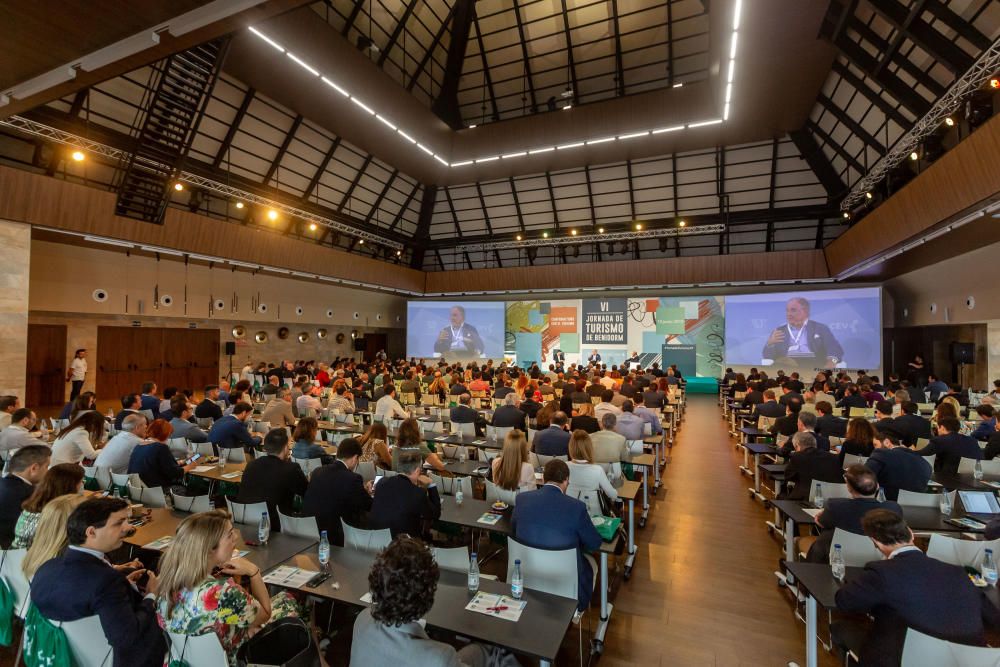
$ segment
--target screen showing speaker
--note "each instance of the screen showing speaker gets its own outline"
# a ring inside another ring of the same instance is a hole
[[[727,296],[725,300],[725,354],[726,364],[782,368],[786,370],[810,370],[824,368],[873,369],[881,366],[881,292],[878,287],[830,290],[738,295]]]
[[[504,357],[505,302],[419,301],[408,302],[406,357],[425,358],[443,357],[450,361],[492,358],[496,359]]]

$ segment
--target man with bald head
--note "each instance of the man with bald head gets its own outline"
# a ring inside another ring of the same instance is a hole
[[[828,326],[810,319],[811,306],[808,300],[802,297],[793,297],[786,302],[786,324],[775,328],[768,338],[762,352],[762,359],[774,361],[776,366],[791,366],[833,368],[843,361],[844,353],[843,349],[832,333]]]

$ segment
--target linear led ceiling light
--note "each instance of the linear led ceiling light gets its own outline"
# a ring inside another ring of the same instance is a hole
[[[301,68],[321,80],[340,94],[348,98],[360,108],[380,121],[391,131],[397,134],[446,167],[457,168],[503,159],[507,159],[591,145],[630,140],[641,137],[720,124],[729,120],[735,76],[738,32],[741,21],[742,0],[735,0],[731,38],[726,71],[726,82],[722,117],[661,128],[654,128],[617,135],[584,139],[560,145],[534,147],[511,151],[500,156],[487,156],[464,159],[453,162],[419,142],[383,115],[370,107],[308,63],[289,52],[279,43],[255,27],[248,27],[249,31],[278,51],[286,55]],[[684,84],[680,83],[672,86],[677,89]],[[562,109],[570,109],[569,104]]]

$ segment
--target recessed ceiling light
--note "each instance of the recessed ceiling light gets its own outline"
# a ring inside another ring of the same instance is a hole
[[[72,152],[71,156],[73,160],[79,162],[85,160],[85,154],[81,151],[77,150],[77,151]]]
[[[245,205],[242,201],[237,201],[235,205],[237,209],[243,209]]]
[[[559,150],[565,150],[585,145],[584,142],[576,142],[574,143],[566,144],[555,147]]]
[[[314,76],[319,76],[319,72],[308,64],[300,59],[290,52],[286,52],[286,55],[297,64],[301,67],[306,70]]]
[[[680,88],[684,86],[683,82],[679,83],[676,83],[671,87],[676,88]]]
[[[948,116],[945,120],[945,124],[950,127],[954,126],[955,122],[953,118],[949,117]]]
[[[685,126],[683,125],[678,125],[674,126],[666,127],[652,130],[652,134],[658,134],[672,132],[676,131],[683,130]]]
[[[334,82],[324,76],[319,77],[324,83],[333,88],[339,93],[346,97],[350,97],[349,93]]]
[[[686,222],[683,220],[682,219],[679,223],[680,228],[681,227],[685,227],[686,226]]]
[[[472,124],[468,126],[469,129],[473,129],[477,127],[477,124]]]
[[[564,110],[568,110],[572,108],[572,106],[571,104],[567,104],[561,109]]]
[[[626,140],[640,137],[649,135],[651,131],[645,131],[628,134],[618,136],[618,140]]]

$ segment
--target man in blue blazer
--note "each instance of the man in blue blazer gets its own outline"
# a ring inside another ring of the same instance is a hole
[[[554,459],[546,464],[543,474],[544,485],[540,489],[519,494],[512,518],[513,537],[520,543],[533,548],[554,550],[577,549],[578,591],[578,612],[575,621],[589,606],[595,581],[593,564],[584,554],[598,549],[603,541],[591,521],[585,503],[565,495],[569,477],[569,470],[565,461]]]
[[[140,410],[148,410],[152,412],[154,420],[159,417],[159,409],[161,401],[156,394],[157,390],[157,385],[153,382],[147,382],[142,385],[140,400]]]
[[[957,474],[962,457],[981,461],[983,457],[983,452],[977,441],[973,438],[960,433],[960,421],[955,418],[948,417],[938,420],[938,436],[931,439],[928,445],[916,452],[923,456],[936,455],[934,466],[935,472]]]
[[[213,423],[208,436],[210,442],[218,449],[236,448],[253,449],[263,441],[259,436],[252,436],[247,428],[247,421],[252,415],[252,407],[249,403],[241,402],[235,405],[232,413]]]
[[[554,413],[549,427],[538,431],[535,435],[532,444],[533,451],[537,454],[548,456],[568,456],[568,444],[571,436],[567,428],[569,420],[565,412],[559,411]]]
[[[139,560],[113,567],[105,555],[120,547],[128,531],[129,508],[125,500],[114,498],[96,498],[82,502],[70,515],[67,522],[68,546],[64,554],[42,564],[31,582],[31,600],[41,614],[50,621],[68,622],[95,615],[99,617],[103,631],[113,651],[113,666],[118,667],[162,667],[167,647],[162,630],[158,625],[154,602],[157,585],[156,575],[141,568]],[[136,584],[144,575],[149,577],[143,592],[137,591]]]

